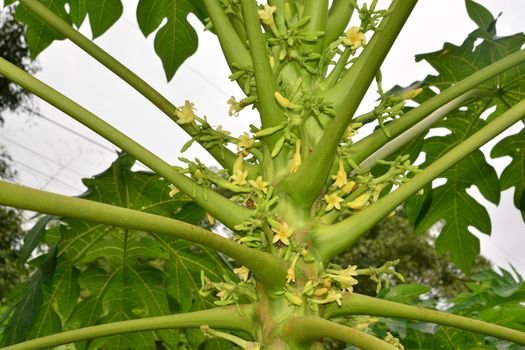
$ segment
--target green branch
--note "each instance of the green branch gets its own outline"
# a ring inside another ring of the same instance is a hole
[[[449,113],[455,110],[461,106],[467,101],[473,98],[481,96],[479,90],[471,90],[438,108],[418,123],[389,141],[375,152],[371,154],[359,164],[360,172],[365,172],[369,170],[374,166],[378,160],[384,160],[408,143],[412,141],[428,130],[434,123],[441,119]]]
[[[390,9],[392,13],[384,19],[375,35],[345,76],[333,88],[326,91],[324,95],[327,100],[340,103],[337,113],[332,122],[326,128],[322,137],[310,155],[304,162],[298,172],[288,177],[283,186],[300,205],[307,207],[317,198],[329,173],[339,143],[348,124],[352,118],[369,86],[375,77],[379,68],[415,5],[418,0],[394,0]],[[300,187],[295,185],[301,183]]]
[[[517,104],[454,148],[395,190],[360,212],[334,225],[319,226],[316,236],[316,246],[323,261],[327,261],[352,245],[364,234],[399,205],[426,185],[430,183],[448,169],[515,123],[525,117],[525,99]]]
[[[257,100],[256,104],[261,116],[262,129],[279,125],[285,119],[282,111],[275,99],[274,94],[278,89],[269,60],[265,39],[261,31],[261,25],[259,19],[257,5],[255,1],[251,0],[241,0],[241,4],[245,27],[249,43],[249,48],[253,63],[257,94]],[[269,149],[271,150],[280,136],[280,132],[267,137]]]
[[[327,21],[325,39],[327,44],[329,44],[336,40],[338,37],[342,35],[351,18],[354,11],[355,10],[351,0],[334,0],[334,1],[329,11]]]
[[[486,67],[448,88],[438,95],[433,97],[386,126],[391,138],[400,134],[421,120],[425,118],[431,113],[442,106],[463,94],[477,87],[487,80],[520,64],[525,62],[525,49],[509,55]],[[382,130],[378,130],[369,136],[361,140],[354,145],[351,159],[358,164],[390,140]]]
[[[279,288],[285,280],[285,269],[280,259],[266,253],[248,248],[205,229],[200,227],[169,218],[149,213],[78,198],[64,196],[9,183],[4,181],[0,181],[0,204],[53,215],[68,217],[131,229],[168,235],[194,242],[221,252],[234,259],[250,269],[261,283],[266,286]]]
[[[211,214],[231,229],[236,225],[244,221],[250,217],[251,211],[238,205],[210,189],[197,185],[194,181],[179,173],[170,165],[142,146],[92,113],[11,63],[0,57],[0,74],[15,82],[27,90],[35,94],[86,126],[131,155],[173,184]]]
[[[58,346],[91,339],[136,332],[170,329],[189,328],[197,328],[205,324],[215,328],[242,331],[252,334],[255,326],[253,319],[254,318],[253,307],[241,305],[240,307],[243,313],[239,313],[235,306],[231,306],[187,313],[114,322],[105,324],[72,330],[34,339],[2,348],[1,350],[34,350]]]
[[[322,31],[326,33],[326,29],[328,14],[328,6],[329,8],[328,0],[305,0],[304,5],[304,10],[303,17],[310,16],[310,20],[304,29],[311,32]],[[322,35],[316,43],[309,45],[304,45],[304,50],[311,50],[317,53],[322,53],[324,49],[326,43],[326,35]]]
[[[298,346],[305,345],[312,341],[321,340],[324,338],[330,338],[345,342],[364,350],[396,350],[396,347],[382,340],[351,327],[344,326],[318,317],[307,316],[305,317],[292,318],[288,322],[288,326],[286,330],[288,334],[287,338],[290,342],[294,342]]]
[[[20,0],[22,4],[32,11],[50,26],[70,40],[87,53],[94,58],[127,83],[162,111],[167,116],[176,122],[176,114],[177,108],[167,99],[129,69],[76,30],[69,24],[40,3],[38,0]],[[224,146],[214,146],[206,148],[203,144],[203,147],[225,168],[231,170],[237,156]],[[199,131],[194,125],[188,124],[182,124],[181,127],[192,137],[196,135]],[[245,164],[246,169],[250,168],[251,164]],[[238,56],[241,57],[240,51]]]
[[[333,305],[329,305],[325,308],[324,317],[329,318],[347,315],[366,315],[410,319],[425,322],[436,323],[503,339],[523,345],[525,345],[525,333],[520,331],[481,321],[448,313],[412,306],[354,293],[345,295],[341,306]]]
[[[251,66],[252,64],[250,54],[244,43],[242,42],[225,12],[222,7],[219,0],[204,0],[204,4],[207,10],[222,48],[225,57],[230,67],[234,64],[237,64],[241,66]]]

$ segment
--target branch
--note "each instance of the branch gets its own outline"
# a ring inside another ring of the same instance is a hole
[[[495,76],[520,64],[525,62],[525,49],[509,55],[486,67],[448,88],[438,95],[433,97],[386,126],[391,137],[395,137],[426,117],[431,113],[441,107],[463,94],[477,87],[487,80]],[[381,129],[356,143],[353,148],[351,159],[358,164],[390,140]]]
[[[9,183],[4,181],[0,181],[0,204],[59,216],[67,217],[148,232],[154,232],[175,237],[200,244],[221,252],[249,268],[263,285],[273,286],[282,285],[285,279],[285,269],[281,260],[267,253],[248,248],[205,229],[200,227],[166,217],[126,208],[119,207],[84,199],[64,196]]]
[[[257,94],[257,106],[261,116],[262,129],[279,125],[285,118],[283,112],[274,98],[274,94],[278,89],[269,60],[269,56],[266,46],[266,42],[261,30],[256,1],[250,0],[241,0],[241,5],[247,37],[249,42],[249,47],[253,63]],[[267,137],[269,150],[271,150],[278,139],[280,132]]]
[[[304,29],[307,31],[315,32],[316,31],[321,31],[325,32],[325,35],[319,38],[317,42],[313,44],[304,45],[304,50],[311,50],[318,53],[322,53],[324,49],[326,43],[331,43],[326,41],[326,28],[328,15],[328,9],[329,7],[328,0],[305,0],[304,4],[304,8],[303,17],[310,16],[310,20]]]
[[[402,185],[396,190],[390,193],[360,212],[334,225],[326,225],[319,227],[315,238],[318,251],[323,261],[327,261],[352,245],[371,228],[399,205],[426,185],[474,151],[515,123],[525,117],[525,99],[517,104],[454,148]]]
[[[353,5],[351,0],[334,0],[334,1],[329,11],[328,16],[325,39],[327,44],[329,44],[336,40],[341,35],[348,24],[350,20],[355,9]]]
[[[217,0],[204,0],[204,3],[212,22],[226,59],[230,67],[234,64],[238,64],[242,66],[251,66],[252,64],[250,54],[244,43],[242,42],[224,11],[219,1]]]
[[[355,293],[347,294],[343,297],[342,306],[332,305],[327,305],[325,309],[325,317],[329,318],[347,315],[366,315],[410,319],[425,322],[436,323],[503,339],[523,345],[525,345],[525,333],[523,332],[482,321],[452,314],[399,303],[362,295]]]
[[[405,145],[419,136],[426,131],[436,122],[441,119],[449,113],[455,110],[472,98],[479,97],[479,90],[472,90],[461,95],[437,109],[418,123],[389,141],[376,151],[368,156],[368,157],[359,164],[360,172],[366,172],[376,165],[376,161],[386,159]]]
[[[291,195],[293,199],[305,207],[309,206],[319,194],[329,173],[336,151],[342,136],[381,64],[386,56],[415,5],[418,0],[394,0],[391,6],[392,13],[384,19],[375,35],[345,76],[337,85],[325,92],[325,98],[331,101],[342,101],[335,117],[325,130],[322,137],[310,155],[296,173],[291,175],[284,181],[283,186]],[[301,183],[300,189],[296,184]]]
[[[127,83],[162,111],[167,116],[176,122],[176,114],[177,108],[167,99],[129,69],[76,30],[69,24],[40,3],[38,0],[20,0],[22,4],[32,11],[46,23],[70,40],[87,53],[94,58]],[[224,168],[231,170],[237,157],[227,148],[223,146],[213,146],[207,148],[203,146]],[[188,124],[182,124],[181,127],[192,137],[196,135],[198,130],[195,126]],[[246,169],[250,168],[250,164],[245,164]]]
[[[346,342],[364,350],[396,350],[396,347],[382,340],[351,327],[344,326],[334,322],[323,319],[319,317],[309,316],[300,317],[289,319],[287,330],[288,334],[287,339],[299,345],[318,340],[326,337]]]
[[[194,181],[179,173],[170,165],[142,146],[92,113],[11,63],[0,57],[0,74],[15,82],[27,90],[35,94],[86,126],[131,155],[169,181],[198,204],[231,229],[236,225],[244,221],[250,217],[251,211],[241,207],[216,192],[198,185]]]
[[[254,314],[252,305],[240,305],[242,313],[239,313],[235,306],[230,306],[181,314],[137,319],[115,322],[72,330],[34,339],[2,348],[1,350],[34,350],[57,346],[97,338],[135,332],[170,329],[187,328],[199,328],[201,325],[206,324],[215,328],[244,331],[252,335],[255,325],[253,320]]]

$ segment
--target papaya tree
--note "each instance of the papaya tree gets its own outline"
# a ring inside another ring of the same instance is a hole
[[[187,133],[188,139],[181,153],[196,141],[223,167],[215,172],[197,159],[181,158],[177,165],[169,164],[73,100],[0,57],[0,73],[112,142],[122,153],[105,172],[83,181],[88,190],[80,197],[68,197],[0,181],[0,204],[47,214],[24,242],[24,256],[43,244],[45,253],[32,258],[36,271],[14,294],[15,305],[3,316],[7,323],[3,332],[4,349],[37,349],[73,343],[79,349],[231,348],[254,349],[322,349],[324,339],[334,339],[362,349],[402,349],[403,337],[394,326],[403,320],[437,324],[447,331],[450,327],[482,335],[454,336],[443,330],[441,336],[461,348],[495,347],[493,339],[525,345],[522,280],[507,273],[482,275],[448,312],[432,309],[416,297],[425,291],[414,285],[390,287],[390,279],[404,279],[396,270],[398,260],[378,262],[377,266],[362,266],[359,260],[342,267],[331,259],[354,245],[378,222],[392,214],[401,205],[420,233],[438,222],[443,226],[435,246],[439,253],[448,252],[455,265],[468,274],[479,251],[479,241],[469,230],[470,225],[487,234],[492,230],[487,210],[465,190],[474,185],[485,199],[498,204],[501,189],[514,188],[516,208],[524,215],[525,129],[500,141],[491,151],[492,157],[513,157],[499,178],[479,148],[525,117],[524,83],[525,59],[525,35],[497,36],[495,16],[474,1],[466,0],[467,12],[478,28],[460,45],[445,44],[442,50],[417,56],[432,65],[438,73],[407,87],[382,88],[381,65],[418,0],[394,0],[384,9],[374,0],[366,4],[352,0],[270,0],[262,5],[253,0],[140,0],[137,9],[137,21],[145,36],[155,32],[154,45],[169,80],[197,47],[197,35],[186,18],[191,12],[217,37],[231,72],[230,79],[240,86],[244,96],[229,98],[230,114],[236,116],[248,107],[256,109],[261,121],[237,137],[196,111],[200,101],[186,101],[178,107],[117,60],[76,30],[88,17],[94,38],[102,34],[122,15],[121,0],[20,0],[15,17],[27,24],[27,40],[33,57],[57,39],[67,38],[129,84]],[[378,103],[363,115],[355,112],[372,84],[378,91]],[[231,231],[231,238],[220,236],[197,224],[203,218],[221,223]],[[367,296],[354,292],[354,286],[366,278],[376,282],[378,297]],[[431,347],[420,343],[438,341],[427,332],[425,337],[407,339],[410,346]],[[447,128],[446,136],[427,136],[430,127]],[[137,159],[152,172],[136,172],[131,169]],[[444,177],[447,182],[432,189],[432,181]],[[424,163],[415,161],[424,152]]]

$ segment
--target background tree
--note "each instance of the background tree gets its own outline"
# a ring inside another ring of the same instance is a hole
[[[431,297],[437,299],[448,299],[469,290],[467,284],[472,280],[454,265],[447,254],[439,255],[435,249],[435,236],[428,231],[415,236],[413,226],[402,213],[386,219],[373,228],[368,235],[361,240],[359,244],[334,258],[334,262],[343,266],[349,265],[354,261],[358,261],[365,266],[375,266],[379,263],[399,259],[399,263],[395,269],[405,277],[405,283],[415,283],[431,287]],[[354,289],[360,293],[375,296],[377,283],[364,277]],[[472,275],[491,268],[491,263],[482,256],[478,256],[472,268]],[[395,285],[400,281],[393,279],[391,283]]]
[[[0,304],[4,303],[12,288],[27,276],[28,271],[19,258],[24,232],[21,226],[22,218],[20,211],[0,206]],[[14,19],[14,8],[10,6],[3,9],[0,13],[0,56],[26,71],[34,74],[37,70],[37,65],[30,59],[29,50],[25,38],[24,25]],[[20,111],[29,112],[34,108],[31,104],[31,95],[24,89],[10,81],[0,74],[0,127],[4,123],[3,113]],[[1,144],[0,147],[0,179],[13,180],[16,175],[10,165],[10,157]]]

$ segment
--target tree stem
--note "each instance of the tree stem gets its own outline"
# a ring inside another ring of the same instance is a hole
[[[345,295],[342,306],[332,305],[328,305],[325,309],[324,317],[329,318],[346,315],[366,315],[409,319],[440,324],[508,340],[525,346],[525,333],[523,332],[482,321],[443,312],[403,304],[358,294],[354,293]]]
[[[77,31],[69,24],[36,0],[21,0],[21,3],[33,12],[49,25],[70,40],[87,53],[94,58],[127,83],[162,111],[167,116],[176,122],[176,113],[177,107],[142,79],[121,63],[90,40]],[[215,146],[207,148],[203,146],[225,169],[231,169],[237,157],[230,150],[223,146]],[[199,130],[194,126],[189,124],[184,124],[180,127],[193,137]],[[251,164],[246,164],[246,169],[250,168]]]
[[[64,196],[9,183],[4,181],[0,181],[0,204],[27,210],[31,210],[58,216],[68,217],[148,232],[154,232],[167,235],[194,242],[221,252],[234,259],[250,269],[261,283],[271,289],[280,287],[285,279],[285,269],[281,260],[267,253],[248,248],[200,227],[162,216],[84,199]]]
[[[341,35],[348,24],[351,18],[354,11],[354,7],[350,0],[334,0],[332,5],[329,11],[328,15],[325,38],[327,46]]]
[[[233,64],[238,64],[242,66],[251,66],[252,64],[250,54],[244,43],[240,39],[218,0],[204,0],[204,3],[211,19],[226,59],[230,66]]]
[[[261,31],[261,27],[259,19],[257,5],[255,1],[251,0],[241,0],[241,5],[247,37],[249,42],[249,49],[251,54],[254,70],[257,93],[257,107],[260,113],[262,128],[264,129],[278,125],[285,119],[283,112],[275,100],[274,94],[278,89],[269,61],[269,57],[266,45],[266,41]],[[279,132],[266,138],[270,151],[274,145],[279,138],[281,133]]]
[[[244,221],[250,217],[252,211],[241,207],[219,194],[210,189],[197,185],[194,181],[179,173],[170,165],[142,146],[92,113],[11,63],[0,57],[0,74],[15,82],[29,91],[35,94],[108,140],[140,161],[158,174],[164,177],[198,204],[231,229],[236,225]]]
[[[334,256],[351,246],[363,235],[377,223],[403,202],[448,169],[490,140],[521,119],[525,116],[525,99],[517,104],[454,148],[395,190],[360,212],[334,225],[319,226],[315,239],[318,251],[324,262],[328,261]]]
[[[130,320],[115,322],[68,331],[34,339],[2,348],[2,350],[34,350],[46,348],[97,338],[135,332],[156,330],[186,328],[198,328],[204,324],[210,325],[211,327],[223,329],[244,331],[252,335],[255,325],[253,319],[254,318],[253,307],[249,306],[240,306],[242,312],[242,316],[237,310],[235,306],[231,306],[187,313],[164,316]]]
[[[291,196],[297,202],[302,206],[307,207],[315,200],[321,191],[326,178],[329,174],[336,151],[342,136],[359,105],[363,97],[374,78],[380,66],[418,0],[394,0],[391,6],[392,13],[381,23],[380,28],[345,76],[333,88],[326,91],[324,97],[331,101],[343,101],[337,109],[337,114],[325,130],[322,137],[309,156],[300,168],[297,173],[290,175],[284,182],[282,186]],[[295,185],[301,183],[300,187]]]
[[[382,340],[351,327],[344,326],[337,323],[326,320],[319,317],[307,316],[303,317],[293,318],[288,321],[288,326],[287,331],[289,335],[287,339],[299,345],[318,340],[326,337],[346,342],[364,350],[396,350],[396,347]]]

